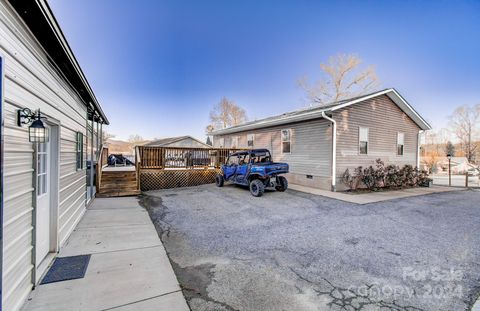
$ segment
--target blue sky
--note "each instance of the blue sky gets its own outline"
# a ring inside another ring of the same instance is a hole
[[[108,131],[123,140],[135,133],[147,138],[190,134],[202,139],[210,109],[225,95],[247,110],[249,119],[260,118],[307,106],[302,90],[297,87],[297,79],[307,74],[313,81],[320,77],[319,64],[337,53],[353,53],[359,55],[366,64],[375,64],[383,87],[395,87],[435,128],[446,127],[448,117],[456,106],[480,103],[480,1],[337,1],[323,2],[310,0],[274,1],[193,1],[175,0],[169,1],[85,0],[79,1],[49,0],[50,5],[87,77],[111,122]]]

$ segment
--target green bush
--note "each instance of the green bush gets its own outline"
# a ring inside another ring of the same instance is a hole
[[[368,166],[370,167],[364,169],[363,172],[363,174],[361,180],[364,185],[370,190],[374,190],[376,187],[377,182],[376,181],[376,176],[375,172],[376,170],[372,166]]]
[[[385,186],[385,180],[386,174],[384,162],[380,159],[376,159],[376,165],[375,163],[376,168],[374,172],[374,174],[376,185],[374,185],[378,188],[386,187]]]
[[[342,182],[351,190],[356,190],[358,187],[359,182],[360,184],[363,175],[363,171],[361,166],[356,168],[355,167],[353,175],[351,174],[349,169],[346,169],[342,176]]]
[[[350,173],[349,169],[346,169],[342,176],[342,181],[346,187],[348,187],[350,190],[355,189],[354,184],[356,178],[352,175]]]
[[[368,190],[375,190],[381,188],[397,188],[406,187],[427,186],[431,180],[428,176],[428,172],[424,170],[419,170],[418,168],[411,165],[406,165],[401,168],[395,165],[385,165],[381,159],[377,159],[375,162],[375,167],[371,166],[364,169],[362,166],[355,168],[353,174],[351,174],[349,168],[345,171],[342,177],[343,183],[351,190],[355,190],[358,188],[360,181]]]

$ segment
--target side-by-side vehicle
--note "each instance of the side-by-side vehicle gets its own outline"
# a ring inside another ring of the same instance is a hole
[[[222,172],[216,176],[216,185],[221,188],[227,180],[237,185],[248,186],[252,195],[258,197],[262,196],[266,188],[272,188],[282,192],[288,188],[288,183],[286,178],[280,174],[288,173],[289,167],[287,163],[277,163],[272,161],[271,155],[268,149],[254,149],[232,153],[227,159],[226,163],[221,167]]]

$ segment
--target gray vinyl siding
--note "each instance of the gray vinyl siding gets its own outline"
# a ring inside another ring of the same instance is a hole
[[[40,108],[44,115],[59,124],[60,142],[58,212],[58,247],[64,243],[85,210],[86,170],[76,170],[75,161],[75,137],[77,131],[86,135],[86,108],[73,90],[57,72],[42,49],[18,16],[5,1],[0,1],[0,53],[4,59],[4,182],[3,289],[3,310],[19,310],[33,286],[33,274],[34,270],[32,241],[34,204],[34,147],[28,140],[28,126],[18,127],[16,123],[16,110],[27,107],[33,110]]]
[[[255,134],[254,144],[253,148],[268,148],[272,153],[274,161],[285,162],[289,164],[291,173],[305,176],[308,175],[324,177],[330,177],[331,173],[331,161],[332,135],[330,123],[322,119],[317,119],[306,122],[296,123],[275,127],[254,130],[225,135],[218,135],[214,136],[213,141],[214,147],[219,147],[219,138],[225,138],[225,143],[224,147],[231,148],[231,138],[238,135],[239,148],[247,148],[247,134]],[[282,153],[281,144],[281,129],[291,129],[291,153]]]
[[[384,95],[358,103],[338,111],[334,113],[333,117],[337,122],[337,185],[342,188],[341,180],[340,178],[347,168],[352,169],[359,166],[365,167],[370,165],[374,165],[376,159],[380,158],[387,164],[395,164],[401,166],[408,164],[416,166],[417,161],[418,135],[420,128],[389,98]],[[359,127],[365,127],[369,128],[368,155],[359,154]],[[402,131],[405,135],[404,156],[397,156],[397,133]]]

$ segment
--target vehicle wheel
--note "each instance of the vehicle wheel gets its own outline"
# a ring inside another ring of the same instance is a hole
[[[219,187],[223,187],[224,183],[224,179],[222,175],[221,174],[217,174],[215,178],[216,186]]]
[[[278,176],[277,179],[277,186],[274,188],[278,191],[283,192],[288,189],[288,183],[287,179],[283,176]]]
[[[250,191],[253,196],[258,197],[262,196],[264,192],[265,188],[265,187],[262,181],[258,179],[255,179],[250,182]]]

